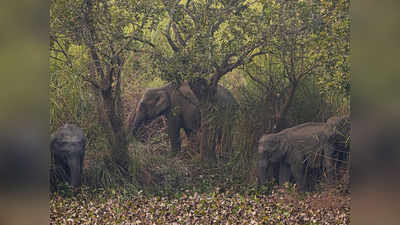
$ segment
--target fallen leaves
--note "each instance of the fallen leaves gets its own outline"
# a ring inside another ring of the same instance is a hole
[[[74,197],[64,197],[56,193],[50,195],[50,224],[57,224],[350,224],[350,195],[329,191],[307,194],[300,194],[284,188],[274,188],[271,194],[241,194],[229,189],[222,193],[218,190],[208,193],[200,193],[187,191],[177,198],[156,196],[150,197],[139,194],[135,195],[123,196],[123,192],[115,191],[111,193],[93,194],[88,190],[83,190]]]

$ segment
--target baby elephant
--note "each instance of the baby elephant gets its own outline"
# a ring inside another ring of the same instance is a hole
[[[66,124],[52,134],[50,142],[50,149],[53,160],[54,158],[56,176],[64,182],[68,182],[73,188],[81,186],[81,178],[83,166],[83,162],[85,153],[86,138],[84,133],[78,126],[71,124]]]

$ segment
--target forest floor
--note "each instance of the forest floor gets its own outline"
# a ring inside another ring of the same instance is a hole
[[[325,188],[325,190],[311,193],[297,193],[293,186],[287,185],[283,187],[274,187],[266,191],[255,190],[239,191],[234,188],[216,188],[212,191],[200,193],[188,190],[168,196],[147,195],[141,192],[110,190],[91,190],[84,186],[77,194],[69,194],[59,192],[50,194],[50,224],[350,224],[350,194],[342,192],[337,188]]]

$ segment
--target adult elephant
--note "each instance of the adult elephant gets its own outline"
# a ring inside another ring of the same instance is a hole
[[[133,124],[133,135],[135,135],[139,127],[146,121],[150,121],[164,114],[167,118],[168,134],[171,146],[172,154],[175,154],[180,151],[181,146],[180,135],[180,129],[183,128],[187,136],[190,136],[200,128],[200,119],[199,100],[191,88],[188,81],[184,81],[178,88],[171,84],[158,88],[147,89],[137,106]],[[236,107],[237,104],[231,93],[225,88],[219,85],[216,94],[216,103],[218,106],[222,106],[226,109]]]
[[[342,141],[343,135],[342,125],[345,121],[345,118],[336,117],[332,117],[325,123],[309,122],[287,129],[275,134],[266,134],[260,139],[258,149],[259,156],[258,173],[260,185],[267,180],[275,179],[280,184],[288,181],[292,181],[296,182],[301,190],[306,191],[312,190],[317,179],[322,173],[326,173],[329,178],[333,178],[335,170],[335,154],[338,143]]]

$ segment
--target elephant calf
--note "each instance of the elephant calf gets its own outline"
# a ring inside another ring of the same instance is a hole
[[[338,129],[346,118],[336,117],[332,117],[325,123],[309,122],[286,129],[278,133],[263,135],[259,141],[258,150],[259,157],[258,166],[258,179],[260,184],[264,184],[266,180],[275,179],[280,184],[286,182],[293,181],[297,183],[302,191],[308,191],[313,189],[316,178],[324,172],[328,173],[328,177],[332,177],[335,169],[335,162],[334,158],[336,147],[339,141],[342,141],[343,137],[342,129]]]
[[[72,187],[79,187],[81,184],[81,178],[83,166],[83,162],[85,153],[86,139],[84,132],[77,126],[72,124],[66,124],[52,134],[50,144],[50,149],[55,166],[55,170],[56,176],[64,182],[68,182]]]

